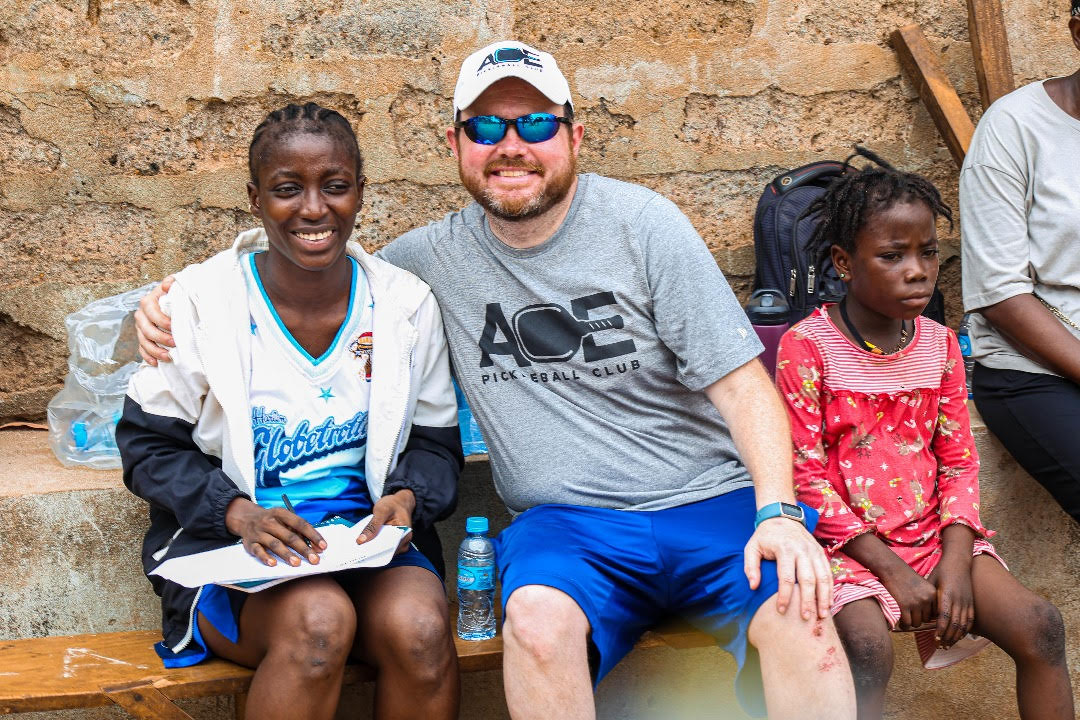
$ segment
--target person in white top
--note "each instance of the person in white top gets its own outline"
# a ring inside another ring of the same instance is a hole
[[[1080,425],[1080,227],[1080,164],[1080,70],[1070,75],[1032,83],[997,100],[979,122],[961,172],[959,197],[962,225],[962,264],[964,307],[973,317],[974,401],[987,426],[1031,475],[1046,487],[1064,510],[1080,523],[1080,444],[1075,442]],[[1074,45],[1080,50],[1080,0],[1072,0],[1069,28]]]
[[[177,340],[171,364],[145,365],[132,377],[117,433],[126,486],[149,503],[150,526],[141,557],[147,576],[164,561],[242,542],[247,551],[267,565],[317,563],[328,544],[317,528],[330,523],[355,524],[372,515],[358,542],[371,540],[383,523],[414,528],[416,546],[404,540],[389,565],[308,576],[250,594],[216,585],[187,588],[153,575],[150,580],[162,600],[163,640],[155,648],[167,667],[187,666],[215,655],[255,669],[246,704],[246,718],[334,718],[347,660],[361,660],[376,669],[375,717],[450,719],[458,715],[459,683],[445,590],[435,562],[419,551],[434,522],[453,512],[462,457],[446,344],[438,305],[429,287],[413,275],[368,254],[349,240],[363,196],[362,159],[350,124],[338,113],[311,103],[276,110],[256,129],[249,154],[249,202],[262,227],[241,233],[231,248],[178,273],[167,303]]]

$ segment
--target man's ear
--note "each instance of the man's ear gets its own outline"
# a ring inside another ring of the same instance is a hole
[[[1080,16],[1071,16],[1069,22],[1069,29],[1075,47],[1080,50]]]
[[[261,215],[261,209],[259,204],[258,191],[258,186],[253,182],[249,181],[247,184],[247,188],[249,199],[249,211],[257,217]]]
[[[583,138],[584,130],[584,124],[575,122],[571,126],[570,130],[571,144],[571,148],[575,158],[578,156]]]
[[[457,158],[458,156],[458,129],[452,126],[446,129],[446,136],[450,151],[452,157]]]

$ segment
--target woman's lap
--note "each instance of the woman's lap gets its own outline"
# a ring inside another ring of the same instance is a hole
[[[447,617],[446,595],[441,581],[426,561],[393,565],[385,568],[353,570],[305,578],[281,584],[258,593],[247,593],[227,588],[217,588],[228,595],[228,605],[238,632],[236,642],[232,642],[206,614],[199,612],[199,629],[207,648],[211,653],[248,667],[257,667],[274,642],[287,642],[307,625],[328,623],[340,632],[349,634],[350,655],[360,660],[373,661],[369,653],[363,651],[365,635],[377,635],[383,641],[388,635],[408,627],[405,621],[426,614]]]
[[[1073,518],[1080,523],[1080,443],[1076,443],[1076,430],[1080,425],[1080,386],[1058,376],[988,368],[976,363],[973,386],[976,405],[986,425],[1025,470],[1044,486]]]

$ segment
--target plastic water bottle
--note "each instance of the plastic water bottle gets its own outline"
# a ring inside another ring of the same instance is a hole
[[[92,411],[82,412],[72,420],[70,426],[71,440],[75,453],[87,455],[98,453],[118,454],[115,437],[116,425],[121,415],[118,411],[110,418],[104,417]]]
[[[972,386],[972,382],[974,366],[974,360],[972,357],[972,347],[969,333],[971,325],[970,313],[965,313],[958,329],[958,341],[964,361],[967,393],[969,398],[973,397]]]
[[[457,632],[460,638],[466,640],[483,640],[493,638],[496,633],[496,622],[494,612],[495,558],[493,541],[487,537],[489,526],[487,517],[478,516],[467,518],[466,529],[467,535],[462,542],[458,555],[458,595],[459,611]]]

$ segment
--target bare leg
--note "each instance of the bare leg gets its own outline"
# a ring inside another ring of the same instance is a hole
[[[759,651],[768,712],[770,720],[849,720],[856,717],[855,695],[848,662],[832,621],[814,618],[805,622],[795,606],[782,615],[776,611],[776,599],[774,595],[760,606],[749,627],[749,640]]]
[[[352,601],[333,579],[323,576],[293,581],[252,595],[246,601],[240,615],[238,643],[230,643],[200,614],[199,627],[211,651],[219,656],[256,670],[247,697],[245,718],[262,720],[331,719],[337,707],[344,669],[355,631],[356,619]]]
[[[972,583],[975,605],[975,621],[973,632],[988,638],[1010,655],[1016,664],[1016,684],[1020,716],[1024,720],[1075,720],[1069,673],[1066,664],[1064,627],[1060,613],[1054,605],[1027,589],[992,557],[981,554],[972,560]]]
[[[460,698],[460,686],[456,651],[452,636],[444,587],[435,575],[421,567],[394,567],[369,576],[346,587],[356,603],[358,626],[353,655],[377,668],[374,717],[380,720],[419,718],[426,720],[451,720],[457,718]]]
[[[578,605],[566,594],[549,586],[529,585],[516,589],[508,600],[503,627],[504,641],[504,682],[508,709],[513,720],[549,720],[554,717],[563,720],[593,720],[596,716],[587,658],[588,619]]]
[[[880,720],[884,714],[885,690],[893,668],[893,649],[889,626],[878,602],[871,597],[845,605],[833,618],[849,662],[854,683],[858,708],[858,720]]]

